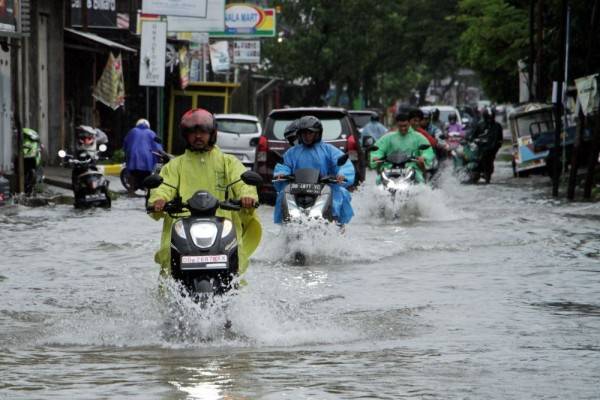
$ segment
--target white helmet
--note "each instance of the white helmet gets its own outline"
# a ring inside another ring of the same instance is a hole
[[[150,124],[148,120],[141,118],[136,122],[136,126],[145,125],[146,127],[146,128],[150,129]]]

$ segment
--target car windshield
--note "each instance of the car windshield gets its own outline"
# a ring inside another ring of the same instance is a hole
[[[337,119],[320,119],[323,126],[323,133],[322,140],[331,140],[338,139],[342,132],[342,120],[335,118]],[[273,134],[275,138],[282,140],[284,139],[284,128],[295,119],[278,119],[274,121],[273,130]]]
[[[249,121],[233,119],[218,119],[217,122],[218,131],[227,133],[244,134],[254,134],[258,133],[257,123],[253,121]]]
[[[448,122],[449,121],[448,117],[453,114],[456,115],[456,112],[452,110],[440,110],[440,121],[444,122]]]
[[[351,117],[354,121],[356,125],[359,129],[364,127],[370,120],[371,116],[370,114],[351,114]]]

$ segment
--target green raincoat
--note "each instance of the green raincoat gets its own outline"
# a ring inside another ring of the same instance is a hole
[[[163,167],[160,173],[166,183],[178,188],[184,203],[198,190],[206,190],[222,202],[225,198],[225,186],[239,179],[246,169],[240,161],[233,156],[225,154],[215,145],[210,152],[193,152],[187,149],[184,154],[175,158]],[[230,219],[234,224],[236,230],[238,242],[239,272],[241,276],[246,270],[249,258],[259,245],[262,234],[262,227],[254,209],[243,209],[238,212],[218,209],[216,215]],[[170,250],[171,230],[172,224],[177,220],[164,213],[154,213],[150,215],[155,219],[164,218],[160,249],[155,256],[155,261],[161,265],[161,274],[170,275]],[[258,200],[256,188],[240,181],[230,188],[230,199],[238,199],[244,197],[250,197]],[[169,201],[175,198],[176,190],[164,184],[151,191],[149,203],[153,204],[159,198]]]
[[[379,149],[370,153],[370,167],[374,169],[379,165],[372,160],[376,157],[381,159],[390,154],[397,151],[401,151],[410,155],[414,154],[419,157],[423,157],[426,169],[430,169],[435,158],[435,154],[431,146],[424,150],[418,150],[419,146],[423,144],[430,145],[429,141],[422,135],[410,127],[406,135],[402,135],[399,131],[393,131],[388,133],[379,139],[375,144]],[[422,183],[425,181],[423,173],[416,163],[412,162],[406,165],[414,169],[417,182]],[[383,164],[384,169],[393,166],[387,162]],[[380,179],[378,175],[377,182],[378,184]]]

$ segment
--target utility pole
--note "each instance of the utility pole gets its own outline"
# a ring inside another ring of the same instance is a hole
[[[560,24],[559,29],[560,41],[558,67],[557,78],[555,82],[554,104],[555,126],[555,136],[553,152],[552,173],[552,179],[553,185],[552,196],[557,197],[559,193],[559,189],[561,165],[560,161],[561,157],[561,143],[562,123],[563,101],[563,84],[566,54],[566,29],[568,6],[568,0],[562,0],[561,5]]]
[[[600,145],[600,110],[598,110],[595,116],[595,120],[593,124],[588,124],[592,130],[591,149],[589,157],[587,174],[584,189],[584,199],[590,199],[591,197],[592,188],[594,181],[594,174],[597,163]],[[593,41],[596,39],[596,32],[598,28],[598,21],[600,12],[599,7],[600,0],[595,0],[592,15],[592,21],[589,39],[590,41],[590,46],[598,44]],[[591,49],[594,47],[588,47],[588,53],[586,61],[588,72],[592,72],[589,69],[591,57]]]
[[[576,131],[576,135],[571,157],[571,162],[568,186],[567,194],[568,200],[573,200],[575,197],[577,174],[579,167],[579,155],[582,139],[582,134],[585,124],[585,117],[580,106],[576,111],[578,115],[578,121]],[[600,0],[595,0],[592,10],[587,47],[587,52],[585,64],[585,70],[587,74],[591,74],[590,63],[593,52],[592,49],[595,49],[597,39],[596,30],[598,22],[599,6]],[[589,163],[594,161],[590,158]],[[590,187],[590,197],[591,195],[591,185]]]
[[[544,88],[545,82],[544,76],[543,59],[544,36],[543,32],[544,28],[544,0],[537,0],[537,11],[536,16],[537,20],[536,29],[537,27],[536,38],[536,81],[535,79],[536,85],[535,94],[536,100],[543,102],[545,99],[545,92]]]
[[[528,66],[528,101],[531,102],[535,100],[535,96],[534,92],[536,89],[534,85],[535,79],[535,70],[534,68],[536,56],[535,35],[535,10],[536,0],[530,0],[529,19],[529,46],[530,48]]]

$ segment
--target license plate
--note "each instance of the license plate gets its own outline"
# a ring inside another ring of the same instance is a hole
[[[85,195],[85,200],[92,201],[97,200],[101,200],[105,199],[105,195],[103,194],[93,194],[91,195]]]
[[[322,188],[320,184],[295,183],[290,185],[290,194],[300,194],[319,195]]]
[[[181,264],[197,264],[201,263],[205,264],[216,263],[220,263],[227,262],[227,255],[208,255],[204,256],[181,256]]]

